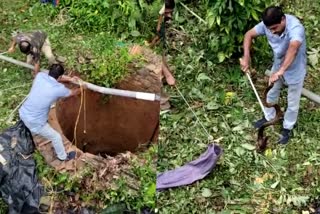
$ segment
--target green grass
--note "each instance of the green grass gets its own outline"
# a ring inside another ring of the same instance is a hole
[[[189,21],[184,23],[175,22],[174,27],[188,36],[182,42],[175,38],[170,39],[169,59],[171,64],[175,67],[175,74],[179,88],[208,131],[215,139],[223,137],[219,145],[224,149],[224,153],[213,171],[206,178],[191,185],[172,189],[157,193],[158,213],[297,213],[309,210],[311,203],[320,194],[320,184],[319,180],[320,170],[319,152],[320,114],[319,106],[302,97],[299,119],[292,138],[287,146],[276,145],[277,136],[268,128],[267,133],[270,137],[269,148],[265,154],[257,154],[254,149],[256,141],[256,133],[250,123],[262,117],[261,110],[249,83],[240,70],[238,61],[221,64],[210,61],[210,58],[204,57],[207,53],[205,48],[200,45],[204,42],[205,34],[201,34],[199,21],[189,13],[178,7],[177,21],[182,17]],[[166,87],[167,92],[171,95],[172,110],[161,113],[161,132],[157,168],[159,172],[175,168],[199,157],[206,149],[209,142],[207,136],[192,113],[174,88]],[[307,31],[308,41],[308,49],[317,48],[320,41],[319,27],[314,17],[304,16],[304,23]],[[319,94],[319,63],[316,67],[308,66],[309,75],[305,87]],[[255,60],[259,73],[257,78],[263,78],[263,72],[271,62],[271,58],[263,58],[255,53]],[[319,6],[314,8],[309,4],[302,8],[290,8],[295,11],[305,10],[313,14],[320,14]],[[201,10],[189,4],[191,9],[201,16]],[[227,92],[231,92],[235,95],[231,100],[227,100]],[[286,98],[283,92],[281,103],[285,103]],[[279,133],[281,126],[277,125],[274,130]],[[257,83],[258,89],[266,86]]]

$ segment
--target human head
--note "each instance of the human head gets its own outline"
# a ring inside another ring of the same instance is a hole
[[[168,20],[172,19],[172,15],[175,7],[175,3],[174,0],[165,0],[165,11],[164,15],[166,19],[167,20]]]
[[[29,54],[31,50],[31,46],[29,42],[25,41],[21,41],[23,42],[20,42],[19,47],[21,52],[27,54]]]
[[[286,23],[285,15],[284,14],[281,7],[275,6],[270,6],[264,10],[262,17],[263,22],[270,31],[274,34],[276,34],[281,35],[285,29]]]
[[[49,76],[53,77],[53,78],[57,79],[64,74],[64,69],[62,65],[58,64],[55,64],[51,65],[51,66],[49,70]]]

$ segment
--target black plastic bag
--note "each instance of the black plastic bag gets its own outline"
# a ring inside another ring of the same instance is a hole
[[[0,192],[2,197],[9,207],[9,214],[31,214],[40,213],[39,210],[40,199],[44,191],[38,180],[36,172],[36,163],[32,156],[35,149],[35,145],[31,133],[21,120],[13,126],[4,131],[0,136]]]

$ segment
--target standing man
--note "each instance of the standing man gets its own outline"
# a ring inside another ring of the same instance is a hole
[[[27,63],[29,64],[33,64],[35,67],[33,74],[33,76],[40,71],[40,54],[42,51],[49,61],[50,66],[51,65],[57,63],[53,54],[51,48],[50,42],[46,33],[42,31],[38,30],[37,31],[33,31],[24,33],[19,33],[16,35],[12,37],[12,41],[10,45],[10,47],[8,51],[10,53],[14,52],[16,44],[17,45],[19,45],[20,51],[25,54],[27,55]]]
[[[269,83],[274,83],[274,85],[267,95],[267,102],[272,103],[278,102],[281,88],[285,85],[288,86],[287,107],[284,117],[282,132],[278,143],[283,144],[287,144],[290,138],[291,132],[297,120],[299,108],[300,99],[304,81],[306,74],[306,66],[307,62],[306,55],[306,45],[305,30],[303,26],[295,16],[283,13],[282,9],[280,7],[272,6],[265,9],[262,16],[262,21],[246,33],[243,46],[244,50],[244,55],[241,61],[241,69],[245,72],[247,72],[249,68],[250,58],[250,50],[253,39],[258,36],[263,35],[267,37],[269,44],[273,50],[274,58],[272,73],[269,79]],[[275,116],[275,108],[266,108],[264,117],[255,123],[255,128],[259,128],[266,122],[274,118]]]
[[[165,24],[171,21],[172,20],[172,16],[175,6],[175,1],[173,0],[165,0],[165,3],[159,12],[159,17],[157,27],[157,34],[153,39],[150,44],[151,48],[152,47],[156,44],[161,40],[162,40],[163,44],[163,57],[162,74],[163,74],[165,78],[167,83],[172,86],[173,85],[175,85],[175,79],[170,70],[167,64],[165,54],[166,56],[165,48],[166,50],[165,43]]]
[[[153,46],[160,41],[160,39],[164,37],[164,33],[165,24],[171,21],[175,6],[175,1],[173,0],[165,0],[165,3],[159,12],[159,16],[157,26],[157,34],[153,39],[151,42],[150,46],[152,47]]]
[[[77,95],[81,92],[79,88],[70,90],[64,86],[61,82],[68,82],[75,81],[79,78],[67,78],[69,77],[61,78],[64,72],[64,68],[58,64],[54,64],[50,67],[49,74],[42,72],[37,73],[35,76],[32,87],[27,99],[22,105],[19,110],[19,114],[21,119],[29,130],[34,134],[37,134],[51,141],[58,159],[61,161],[73,159],[76,156],[74,151],[67,154],[64,147],[61,135],[49,125],[47,121],[50,108],[51,104],[55,102],[60,98],[70,97]]]

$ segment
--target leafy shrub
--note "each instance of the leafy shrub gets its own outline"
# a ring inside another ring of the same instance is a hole
[[[207,1],[208,11],[207,9],[206,19],[208,23],[208,27],[213,30],[209,36],[209,42],[208,46],[210,50],[218,54],[218,58],[219,62],[223,62],[225,59],[238,54],[242,52],[242,45],[245,33],[256,24],[260,21],[261,12],[268,6],[271,4],[272,0],[267,0],[263,1],[259,0],[248,1],[244,0],[218,0],[213,2]]]
[[[92,63],[84,65],[83,69],[83,73],[86,74],[87,80],[101,86],[112,87],[116,83],[126,76],[128,72],[128,66],[134,58],[130,54],[129,56],[127,48],[123,47],[117,47],[107,52],[104,52]]]
[[[117,1],[109,0],[66,0],[61,2],[60,8],[68,8],[68,12],[71,19],[71,25],[84,30],[95,31],[101,31],[101,30],[113,32],[125,38],[129,36],[133,36],[135,37],[145,33],[152,32],[151,28],[154,29],[154,24],[149,24],[155,22],[159,10],[162,2],[161,0],[156,0],[149,4],[142,0],[121,0]]]

